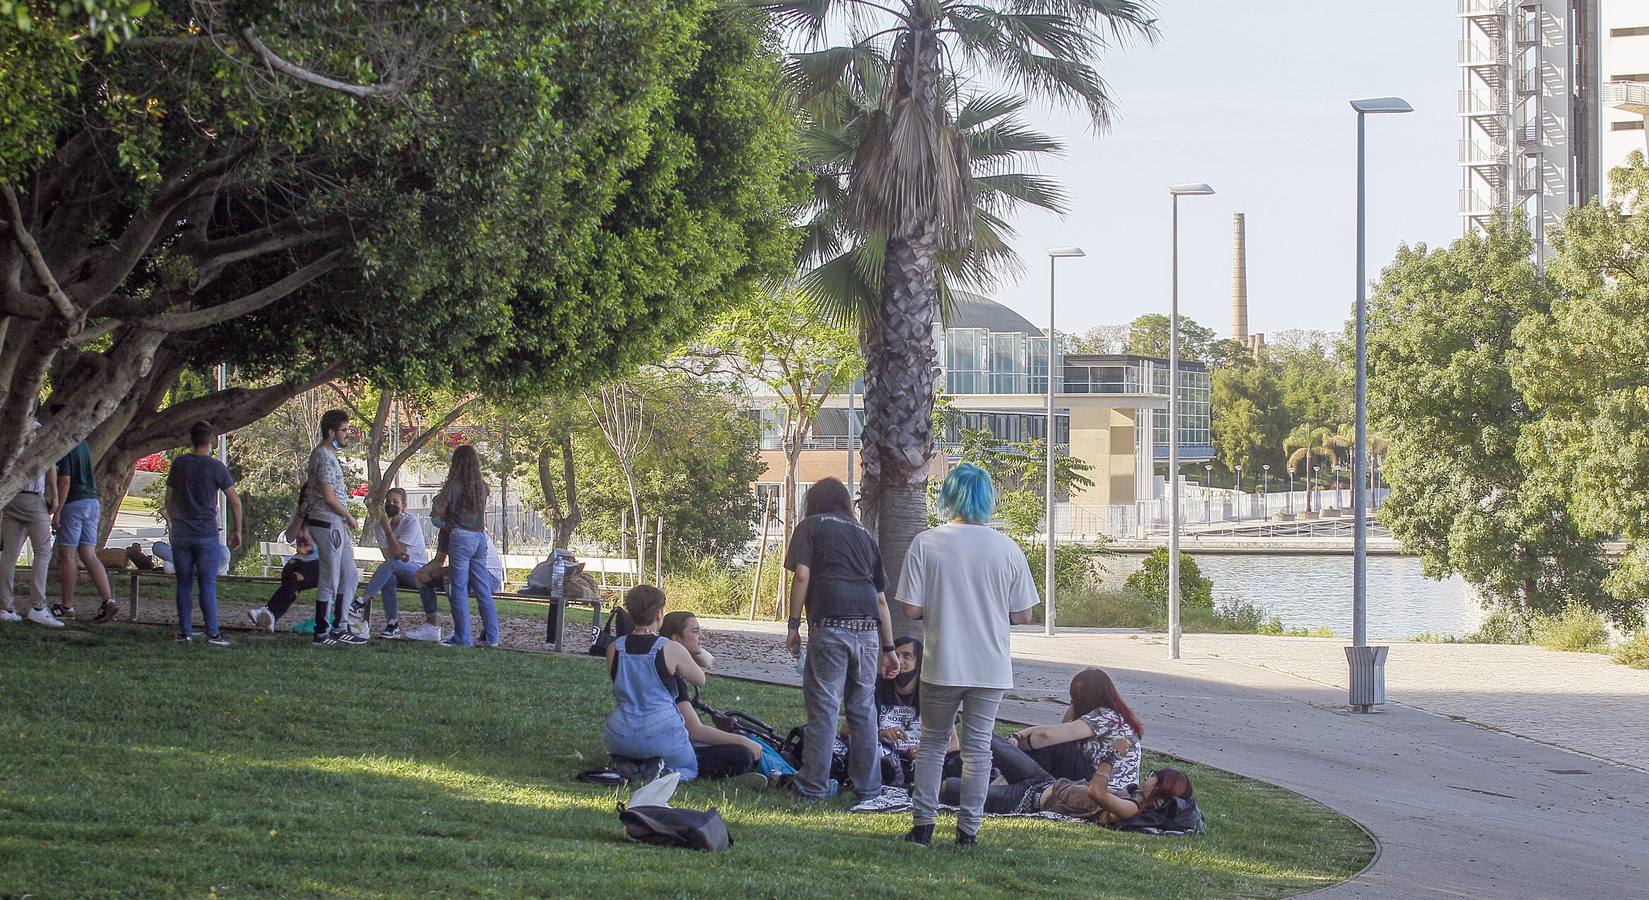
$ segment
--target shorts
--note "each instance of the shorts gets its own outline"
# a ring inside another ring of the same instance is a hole
[[[58,545],[67,547],[90,546],[96,547],[99,543],[100,500],[93,498],[69,502],[63,506],[60,515],[60,523],[55,535],[55,540]]]

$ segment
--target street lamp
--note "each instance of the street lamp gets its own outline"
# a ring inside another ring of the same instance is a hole
[[[1289,483],[1289,495],[1286,504],[1286,511],[1292,514],[1292,495],[1294,491],[1294,473],[1291,464],[1288,469]]]
[[[1262,487],[1262,505],[1264,508],[1265,517],[1269,517],[1268,493],[1270,464],[1263,464]]]
[[[1368,114],[1399,114],[1412,112],[1412,106],[1400,97],[1384,97],[1350,101],[1357,115],[1356,294],[1355,440],[1352,468],[1354,535],[1353,644],[1347,651],[1351,671],[1350,706],[1354,711],[1367,712],[1371,704],[1384,702],[1383,665],[1386,648],[1367,648],[1366,634],[1367,590],[1367,547],[1366,496],[1361,487],[1367,452],[1367,342],[1366,273],[1365,120]],[[1368,684],[1360,683],[1359,673],[1369,677]]]
[[[1054,404],[1056,361],[1055,306],[1055,265],[1058,259],[1084,257],[1086,252],[1076,247],[1051,248],[1046,251],[1050,261],[1050,295],[1047,357],[1048,361],[1046,392],[1046,421],[1045,440],[1046,446],[1045,509],[1047,534],[1046,539],[1044,583],[1046,601],[1044,613],[1044,635],[1054,635],[1055,619],[1055,411]]]
[[[1212,485],[1211,464],[1205,464],[1205,475],[1204,488],[1203,492],[1205,497],[1205,524],[1211,524],[1211,500],[1212,496],[1211,489]]]
[[[1171,506],[1170,512],[1169,581],[1169,641],[1171,658],[1178,659],[1180,655],[1180,625],[1179,544],[1180,530],[1179,453],[1179,391],[1178,252],[1178,201],[1181,196],[1210,196],[1215,192],[1208,184],[1199,182],[1167,185],[1171,198],[1171,297],[1169,349],[1170,374],[1169,395],[1169,474]]]

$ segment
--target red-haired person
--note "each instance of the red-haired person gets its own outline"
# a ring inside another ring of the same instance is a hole
[[[1011,784],[1026,781],[1040,771],[1055,777],[1088,783],[1104,761],[1109,760],[1109,784],[1113,793],[1140,782],[1140,744],[1144,728],[1119,694],[1109,674],[1098,668],[1087,668],[1074,675],[1070,688],[1070,704],[1061,723],[1026,728],[1009,738],[993,738],[993,764]],[[1125,740],[1129,748],[1110,760],[1114,742]]]

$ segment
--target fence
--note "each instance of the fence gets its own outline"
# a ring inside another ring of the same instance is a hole
[[[1186,486],[1180,502],[1180,519],[1183,529],[1207,533],[1253,533],[1258,526],[1298,536],[1330,536],[1350,527],[1351,489],[1253,493]],[[1066,503],[1056,505],[1055,535],[1077,540],[1099,538],[1144,539],[1169,527],[1171,502],[1164,497],[1153,500],[1099,507]],[[1390,492],[1382,487],[1371,493],[1370,508],[1377,508]]]

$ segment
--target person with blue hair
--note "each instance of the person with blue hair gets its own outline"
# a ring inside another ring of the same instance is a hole
[[[991,762],[991,737],[997,710],[1005,691],[1013,686],[1009,639],[1011,624],[1028,624],[1039,599],[1024,553],[1012,539],[988,526],[996,506],[996,491],[987,471],[966,462],[951,471],[942,486],[938,505],[943,524],[919,533],[910,544],[896,596],[908,618],[922,621],[925,649],[920,698],[921,730],[914,771],[913,826],[903,839],[925,846],[931,844],[945,753],[961,713],[959,742],[962,762],[956,844],[975,845],[985,805]]]

